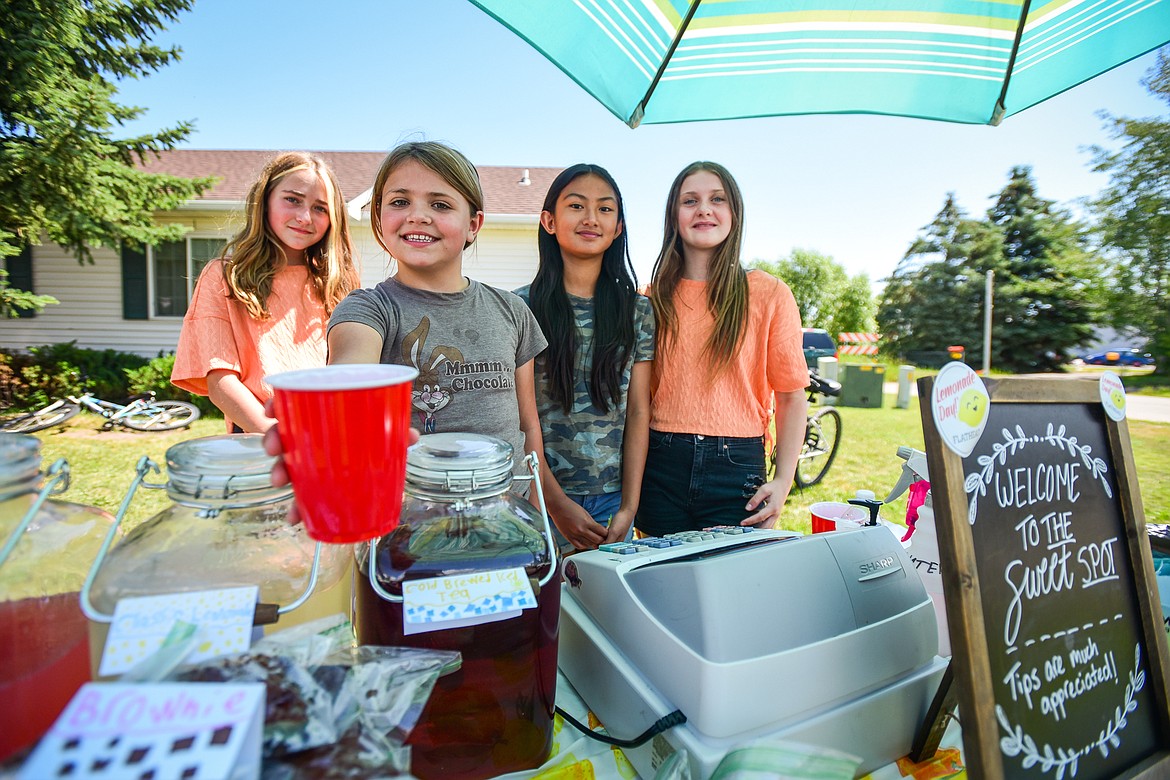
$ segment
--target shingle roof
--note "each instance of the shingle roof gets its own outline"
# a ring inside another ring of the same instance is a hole
[[[222,180],[200,196],[199,200],[210,200],[242,202],[249,187],[275,152],[268,150],[170,150],[148,158],[139,168],[147,171],[188,177],[217,176]],[[539,214],[548,186],[562,169],[545,167],[477,166],[484,192],[486,209],[489,214]],[[334,170],[346,201],[350,201],[371,187],[378,167],[386,156],[382,152],[325,151],[314,153],[325,159]],[[530,184],[520,184],[526,173]]]

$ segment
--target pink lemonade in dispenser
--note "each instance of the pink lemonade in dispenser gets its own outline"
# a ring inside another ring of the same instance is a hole
[[[411,747],[411,774],[423,779],[474,780],[537,767],[551,754],[556,683],[560,591],[555,548],[539,511],[509,490],[513,480],[511,447],[500,440],[470,434],[444,433],[427,435],[411,449],[407,462],[406,493],[399,526],[387,536],[357,548],[354,584],[354,631],[359,644],[396,645],[460,651],[462,667],[440,678],[407,742]],[[406,634],[404,618],[403,581],[523,569],[537,605],[506,618],[443,629],[441,623],[427,625],[434,630]],[[378,589],[370,582],[370,544]]]
[[[80,686],[90,680],[88,622],[80,608],[79,591],[113,518],[97,508],[49,499],[37,505],[42,496],[61,491],[68,485],[68,466],[63,460],[53,464],[42,489],[40,469],[40,442],[32,436],[0,432],[0,763],[32,746],[53,723]]]
[[[77,690],[90,679],[88,623],[78,606],[79,593],[75,592],[40,598],[29,598],[16,601],[0,600],[0,658],[0,698],[3,714],[0,718],[0,762],[24,748],[32,746],[53,723]]]

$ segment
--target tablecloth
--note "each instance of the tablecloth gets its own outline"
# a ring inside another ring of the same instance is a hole
[[[549,760],[536,770],[501,776],[502,780],[630,780],[641,777],[620,750],[586,736],[558,714],[556,718],[553,752]],[[859,761],[842,760],[839,754],[793,743],[768,743],[744,749],[767,749],[767,755],[756,753],[754,761],[735,761],[735,755],[725,761],[715,773],[718,780],[745,780],[759,778],[813,778],[828,780],[852,778]],[[900,778],[919,780],[935,780],[966,777],[961,748],[961,732],[958,722],[952,719],[948,725],[937,752],[932,759],[916,764],[905,758],[863,777],[875,780],[894,780]],[[557,705],[582,723],[595,728],[603,728],[565,677],[562,673],[558,676]]]

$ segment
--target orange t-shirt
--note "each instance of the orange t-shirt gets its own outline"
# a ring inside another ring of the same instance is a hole
[[[748,320],[739,349],[722,373],[713,378],[707,371],[707,362],[702,353],[714,325],[714,318],[707,305],[707,282],[680,279],[673,299],[679,322],[678,340],[659,347],[653,366],[655,391],[652,398],[650,428],[663,432],[749,437],[762,436],[767,426],[774,393],[799,390],[808,386],[808,371],[803,352],[800,312],[787,285],[763,271],[748,271]]]
[[[308,267],[288,265],[276,274],[268,303],[271,318],[264,320],[252,319],[243,303],[228,296],[221,260],[213,260],[202,270],[182,326],[171,381],[179,387],[200,395],[208,395],[207,376],[211,370],[222,369],[236,372],[245,385],[262,404],[273,394],[271,388],[264,380],[265,376],[285,371],[326,365],[326,317],[324,305],[315,297],[309,284]]]

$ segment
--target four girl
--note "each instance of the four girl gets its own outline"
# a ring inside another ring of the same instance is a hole
[[[544,202],[539,236],[540,264],[535,280],[517,296],[479,283],[462,275],[462,252],[474,242],[484,220],[483,195],[474,166],[459,152],[435,142],[412,142],[393,149],[377,173],[371,210],[375,237],[397,263],[396,273],[373,289],[355,290],[334,310],[327,331],[330,363],[395,362],[419,369],[413,400],[421,432],[469,430],[510,441],[516,454],[538,453],[549,512],[563,538],[577,550],[628,537],[631,521],[648,536],[720,524],[774,526],[790,488],[804,430],[807,378],[798,308],[788,286],[761,271],[745,272],[739,261],[744,209],[737,183],[721,165],[698,161],[680,172],[669,192],[662,248],[655,266],[649,301],[637,294],[628,255],[621,195],[610,174],[595,165],[575,165],[557,176]],[[763,435],[773,408],[777,424],[776,479],[766,483]],[[270,452],[280,448],[276,436],[268,435]]]
[[[597,165],[577,164],[561,172],[551,184],[543,205],[538,241],[540,260],[533,284],[516,291],[531,307],[550,346],[537,357],[536,387],[548,476],[542,481],[548,508],[560,533],[577,550],[627,538],[638,506],[649,431],[649,380],[654,351],[654,319],[648,299],[638,294],[628,253],[624,211],[620,192],[610,173]]]
[[[211,262],[202,270],[182,327],[171,379],[174,385],[209,398],[224,414],[230,432],[262,432],[274,422],[264,412],[264,404],[273,393],[262,377],[276,372],[325,365],[325,324],[330,313],[347,293],[359,286],[342,193],[333,172],[321,158],[297,152],[279,154],[267,164],[247,194],[244,228],[228,242],[221,258]]]

